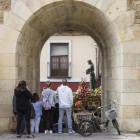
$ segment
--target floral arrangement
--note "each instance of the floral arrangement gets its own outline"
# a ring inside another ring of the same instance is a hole
[[[86,82],[86,79],[84,78],[82,78],[80,83],[79,84],[78,90],[75,92],[73,92],[74,102],[73,110],[76,110],[77,107],[77,110],[81,111],[84,110],[85,105],[92,106],[90,107],[94,106],[95,107],[100,105],[101,101],[101,87],[97,88],[96,89],[91,91]]]
[[[91,92],[88,86],[87,87],[86,79],[82,78],[80,83],[79,84],[78,90],[72,94],[74,94],[74,99],[77,98],[79,97],[77,96],[84,97],[85,97],[91,94]]]

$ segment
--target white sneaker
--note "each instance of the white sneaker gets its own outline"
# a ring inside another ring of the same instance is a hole
[[[52,132],[54,131],[50,130],[50,134],[54,133]]]
[[[57,133],[62,134],[61,130],[60,132]]]
[[[45,134],[49,133],[49,131],[47,130],[45,130]]]
[[[68,134],[72,134],[76,132],[73,130],[68,132],[70,133]]]

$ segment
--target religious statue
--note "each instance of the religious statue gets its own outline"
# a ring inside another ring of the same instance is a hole
[[[96,83],[94,70],[94,66],[91,60],[89,60],[87,61],[90,66],[91,67],[86,70],[86,74],[90,74],[90,90],[94,90],[96,87]]]

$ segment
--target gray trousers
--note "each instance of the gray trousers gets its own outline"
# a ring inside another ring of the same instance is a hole
[[[58,132],[62,132],[62,121],[65,111],[66,111],[67,118],[68,124],[68,131],[71,132],[72,130],[72,125],[71,112],[71,107],[69,108],[59,108],[59,115],[58,128]]]

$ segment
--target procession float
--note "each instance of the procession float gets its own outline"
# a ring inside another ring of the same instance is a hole
[[[78,120],[79,121],[84,118],[85,119],[91,119],[91,114],[94,112],[96,115],[96,117],[95,117],[97,121],[100,121],[101,115],[101,110],[97,108],[101,106],[101,87],[95,88],[94,90],[90,90],[90,89],[87,82],[86,83],[86,79],[82,78],[80,83],[79,84],[78,90],[75,92],[73,92],[74,103],[72,108],[73,112],[73,117],[75,124],[78,124]],[[89,111],[90,109],[92,113],[86,112],[87,108]]]

